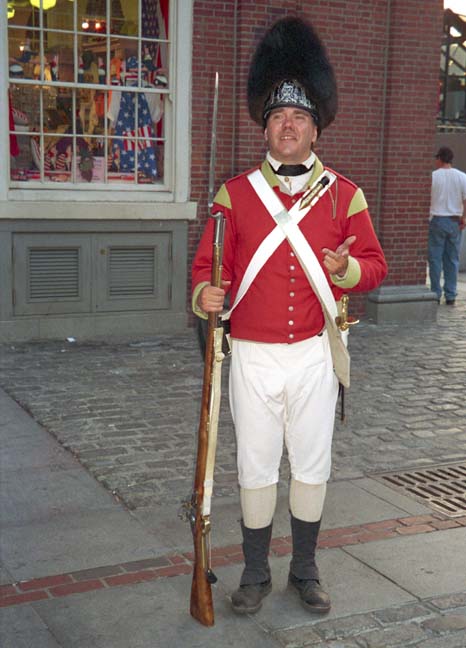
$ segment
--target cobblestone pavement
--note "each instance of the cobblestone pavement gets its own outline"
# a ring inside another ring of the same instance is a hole
[[[201,361],[194,330],[180,335],[161,335],[148,340],[115,343],[51,341],[0,345],[0,385],[78,458],[91,474],[132,508],[180,499],[191,490],[202,378]],[[466,453],[466,405],[464,395],[466,380],[466,300],[458,299],[456,307],[439,306],[437,323],[412,326],[377,326],[363,323],[352,330],[350,345],[352,356],[352,386],[346,395],[347,423],[336,422],[332,479],[346,479],[379,472],[464,460]],[[235,453],[233,429],[225,394],[222,404],[216,468],[216,496],[226,496],[236,490]],[[227,389],[228,360],[224,367],[224,393]],[[287,479],[287,463],[283,461],[282,479]]]
[[[302,648],[315,646],[331,648],[404,648],[415,645],[419,648],[464,648],[466,644],[466,593],[452,596],[444,596],[416,603],[330,621],[324,621],[308,627],[279,631],[275,635],[283,648]]]
[[[191,490],[202,378],[202,365],[194,330],[180,335],[162,335],[142,341],[83,342],[51,341],[0,345],[0,386],[79,459],[88,471],[131,509],[178,502]],[[437,323],[413,326],[375,326],[364,322],[351,332],[352,386],[346,396],[347,423],[336,420],[332,480],[346,480],[388,471],[462,461],[466,459],[466,409],[464,391],[466,380],[466,283],[455,308],[439,306]],[[324,647],[333,648],[466,648],[466,593],[419,597],[413,603],[325,620],[315,619],[278,630],[262,627],[264,645],[286,648]],[[215,481],[215,497],[225,497],[236,493],[235,444],[226,395],[222,404]],[[450,533],[455,522],[438,522],[434,534]],[[283,460],[281,481],[288,479],[287,463]],[[228,361],[224,368],[224,393],[227,389]],[[418,533],[429,532],[419,518]],[[346,553],[346,538],[341,538],[341,552]]]

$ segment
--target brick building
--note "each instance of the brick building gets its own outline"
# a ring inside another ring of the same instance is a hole
[[[189,322],[189,267],[207,216],[207,193],[214,72],[220,75],[216,184],[256,163],[264,154],[262,132],[249,118],[246,102],[246,82],[250,57],[262,33],[275,20],[290,13],[310,18],[325,42],[337,76],[340,108],[336,120],[319,139],[317,153],[324,162],[362,186],[391,270],[384,285],[368,302],[367,312],[380,321],[404,316],[419,319],[434,317],[434,305],[425,286],[427,243],[427,218],[438,105],[439,54],[442,40],[443,6],[441,0],[313,0],[149,0],[87,3],[86,14],[74,3],[52,0],[53,7],[26,11],[21,1],[14,15],[0,16],[1,44],[2,79],[9,78],[9,98],[31,95],[43,120],[32,130],[34,105],[29,103],[29,120],[23,130],[10,126],[10,135],[18,137],[20,153],[13,157],[5,109],[0,148],[11,166],[0,171],[0,340],[74,335],[83,338],[116,333],[142,335],[184,328]],[[161,98],[165,110],[149,134],[141,135],[136,128],[122,133],[124,149],[137,151],[132,171],[118,166],[113,158],[115,132],[98,110],[93,131],[83,132],[83,90],[94,92],[90,110],[96,110],[95,80],[82,81],[82,57],[88,49],[102,74],[97,95],[107,111],[116,92],[111,70],[120,49],[143,63],[153,61],[162,73],[151,86],[150,65],[127,92]],[[63,131],[70,134],[68,171],[47,168],[46,154],[57,149]],[[146,147],[153,144],[159,166],[156,180],[143,175],[138,166]],[[52,90],[55,94],[54,110],[62,119],[67,130],[42,126]],[[39,52],[38,69],[29,76],[23,53],[30,48]],[[83,181],[86,155],[93,160],[92,180]],[[0,84],[1,105],[8,106],[8,85]],[[352,302],[361,313],[366,307],[363,297]],[[36,140],[36,158],[27,158]],[[100,4],[101,18],[91,13]],[[86,150],[79,148],[83,133]],[[52,74],[59,61],[60,75]]]
[[[194,31],[193,66],[193,131],[192,197],[199,203],[199,219],[190,229],[190,258],[197,240],[199,228],[205,217],[205,174],[209,153],[203,125],[209,122],[209,83],[216,68],[223,79],[218,172],[219,181],[251,165],[263,155],[262,135],[248,116],[245,95],[245,87],[250,56],[260,36],[269,24],[288,13],[302,14],[312,20],[326,44],[337,76],[340,106],[336,120],[323,134],[318,143],[317,153],[325,163],[352,179],[364,189],[374,223],[388,260],[390,270],[385,285],[410,288],[388,291],[388,302],[398,298],[405,312],[413,305],[413,317],[431,316],[432,309],[424,290],[427,252],[427,221],[438,96],[438,72],[442,25],[442,3],[436,0],[422,4],[422,13],[418,1],[381,0],[369,3],[362,0],[312,2],[290,1],[240,2],[198,2]],[[211,28],[212,22],[222,27],[213,34]],[[198,89],[200,102],[199,110],[195,109]],[[203,56],[206,40],[209,57]]]

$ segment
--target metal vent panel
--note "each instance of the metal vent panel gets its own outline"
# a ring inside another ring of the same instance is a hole
[[[168,308],[170,304],[170,286],[173,271],[170,254],[171,248],[171,233],[159,232],[135,233],[124,234],[116,233],[100,234],[95,236],[96,262],[95,308],[97,312],[135,310],[147,311]]]
[[[28,253],[28,301],[49,301],[69,299],[79,299],[80,295],[79,258],[79,248],[29,248]]]
[[[155,255],[156,249],[152,247],[109,247],[109,297],[126,298],[145,296],[153,296],[155,293],[155,268],[156,262]]]
[[[91,242],[88,234],[50,233],[45,234],[35,233],[14,233],[13,238],[13,280],[14,290],[13,309],[14,315],[53,315],[90,312],[91,306]]]
[[[373,477],[380,482],[389,487],[402,492],[406,495],[412,497],[433,509],[453,518],[466,515],[466,463],[461,463],[438,465],[423,469],[381,474]]]

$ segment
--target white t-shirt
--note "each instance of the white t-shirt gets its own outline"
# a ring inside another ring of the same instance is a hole
[[[455,168],[438,168],[432,174],[432,181],[431,198],[430,217],[434,216],[461,216],[463,213],[463,203],[466,199],[466,174]]]

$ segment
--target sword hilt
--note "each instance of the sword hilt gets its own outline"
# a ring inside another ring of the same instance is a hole
[[[341,299],[341,314],[334,319],[338,327],[342,331],[347,331],[350,327],[359,323],[360,320],[348,315],[348,311],[349,297],[347,294],[344,294]]]

